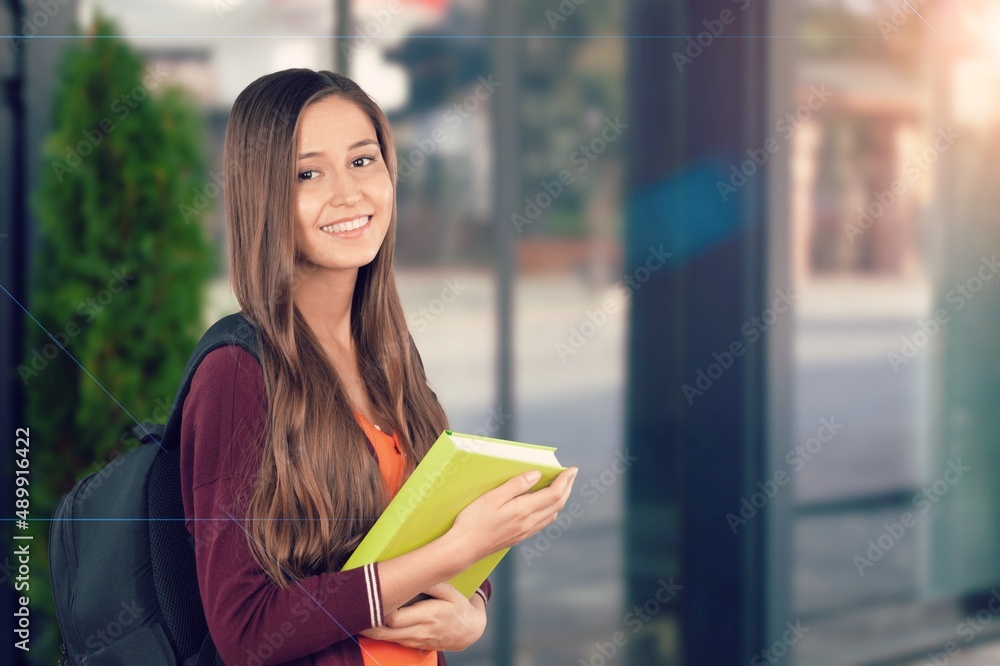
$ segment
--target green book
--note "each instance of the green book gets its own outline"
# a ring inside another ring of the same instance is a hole
[[[347,570],[396,557],[416,549],[445,534],[451,527],[459,512],[484,493],[501,485],[513,477],[533,469],[541,472],[541,479],[532,487],[532,491],[547,487],[564,470],[555,457],[555,448],[460,433],[445,430],[428,451],[343,567]],[[484,558],[447,582],[467,597],[471,597],[508,551],[509,547]]]

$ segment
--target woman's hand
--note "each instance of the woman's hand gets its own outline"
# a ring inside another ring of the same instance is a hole
[[[424,592],[434,598],[418,602],[386,615],[384,627],[375,627],[359,632],[365,636],[378,640],[389,641],[408,647],[430,650],[449,651],[460,651],[475,643],[482,635],[486,626],[485,603],[478,594],[474,594],[471,600],[464,597],[458,590],[448,583],[439,583]]]
[[[465,552],[471,553],[469,561],[474,562],[496,552],[514,545],[534,535],[552,523],[568,499],[578,468],[573,467],[561,472],[549,487],[533,492],[527,492],[539,479],[537,471],[515,476],[500,486],[483,494],[460,512],[447,536],[453,538]]]
[[[568,499],[578,469],[571,468],[562,472],[549,487],[533,492],[528,492],[538,480],[529,478],[529,473],[519,475],[475,499],[459,513],[451,528],[442,536],[419,548],[380,563],[378,569],[383,607],[388,615],[419,593],[442,581],[450,580],[476,562],[494,553],[512,546],[537,533],[552,523]]]

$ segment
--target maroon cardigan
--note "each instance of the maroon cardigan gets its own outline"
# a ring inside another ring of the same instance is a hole
[[[180,458],[185,525],[194,538],[198,583],[208,627],[221,658],[227,666],[258,666],[289,663],[298,666],[364,666],[356,635],[367,628],[384,625],[378,563],[344,572],[328,572],[301,579],[284,590],[275,585],[253,559],[241,521],[256,475],[267,405],[263,374],[257,361],[241,347],[227,346],[208,353],[195,373],[183,409]],[[488,580],[480,587],[488,598],[492,589]],[[446,664],[443,653],[438,652],[438,665]]]

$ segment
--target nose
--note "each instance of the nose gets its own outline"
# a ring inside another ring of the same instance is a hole
[[[336,170],[330,180],[330,192],[329,201],[330,205],[337,207],[344,206],[349,207],[357,204],[362,198],[361,190],[359,185],[349,172],[341,170]]]

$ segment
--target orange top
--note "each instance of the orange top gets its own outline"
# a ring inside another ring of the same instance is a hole
[[[360,412],[355,410],[355,415],[372,444],[377,454],[381,473],[390,491],[390,496],[395,496],[404,481],[405,465],[405,457],[400,448],[397,433],[387,434],[378,429]],[[393,642],[372,639],[362,635],[357,636],[360,645],[365,666],[436,666],[438,662],[436,651],[405,647]]]

